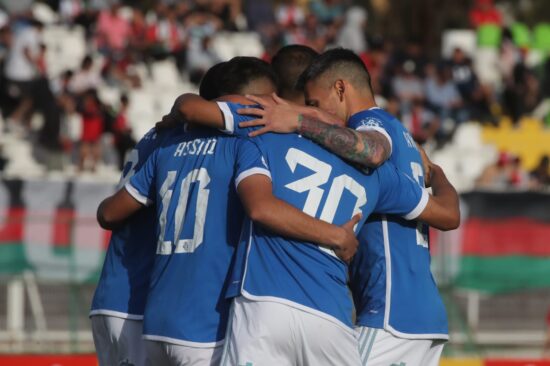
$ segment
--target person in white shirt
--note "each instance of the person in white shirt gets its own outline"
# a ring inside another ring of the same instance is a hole
[[[12,125],[23,120],[27,116],[29,115],[33,104],[33,85],[39,77],[38,64],[40,53],[40,35],[44,25],[40,22],[35,20],[31,20],[30,24],[14,35],[13,42],[7,57],[4,70],[8,85],[8,94],[12,97],[20,100],[20,104],[11,114],[8,118],[8,124]]]

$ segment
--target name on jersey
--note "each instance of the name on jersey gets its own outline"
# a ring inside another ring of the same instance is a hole
[[[412,148],[417,149],[417,145],[414,139],[410,134],[409,132],[403,132],[403,134],[404,138],[407,143],[408,147]]]
[[[216,138],[207,139],[199,138],[189,141],[180,143],[177,148],[174,154],[174,157],[181,157],[191,155],[213,155],[214,153],[217,142]]]

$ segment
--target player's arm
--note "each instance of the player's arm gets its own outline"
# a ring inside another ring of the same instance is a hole
[[[179,124],[186,123],[222,130],[233,133],[233,129],[229,130],[224,116],[231,115],[230,111],[223,112],[220,105],[215,101],[210,101],[205,99],[198,95],[191,93],[181,95],[177,98],[169,114],[165,115],[160,123],[156,123],[156,128],[168,128],[173,127]],[[249,103],[251,102],[242,96],[232,95],[228,95],[218,99],[218,101],[224,101],[238,103]]]
[[[249,177],[240,182],[237,189],[242,203],[249,217],[255,222],[282,236],[302,241],[311,242],[331,248],[343,261],[349,261],[355,253],[358,243],[353,228],[360,219],[359,214],[341,227],[313,218],[291,205],[275,197],[272,193],[272,184],[270,179],[264,175],[257,174]]]
[[[97,210],[97,221],[102,228],[108,230],[113,230],[120,226],[125,220],[143,207],[143,204],[137,201],[133,196],[128,193],[127,189],[123,187],[113,195],[103,200],[100,204]]]
[[[432,189],[432,193],[425,208],[417,219],[426,223],[440,230],[452,230],[457,228],[460,224],[460,214],[458,193],[446,177],[441,167],[432,163],[430,170],[430,180]]]
[[[155,150],[147,159],[144,165],[113,195],[107,198],[100,203],[97,212],[97,220],[100,226],[105,229],[110,230],[116,229],[127,219],[144,206],[150,206],[154,200],[155,183],[154,182],[154,175],[158,150]]]
[[[277,96],[268,97],[246,96],[263,108],[248,108],[239,110],[239,113],[258,116],[257,119],[241,123],[239,127],[247,127],[264,126],[248,134],[253,137],[269,132],[286,133],[296,132],[326,148],[343,159],[363,167],[376,168],[387,160],[391,154],[391,145],[387,137],[381,133],[374,130],[358,131],[335,124],[338,118],[317,108],[300,106],[286,102]]]
[[[420,220],[440,230],[449,230],[456,229],[460,223],[460,215],[457,192],[447,179],[440,166],[432,165],[431,174],[433,195],[428,194],[427,190],[419,186],[419,184],[407,175],[400,171],[389,161],[376,171],[380,179],[380,194],[374,212],[399,215],[408,220]]]

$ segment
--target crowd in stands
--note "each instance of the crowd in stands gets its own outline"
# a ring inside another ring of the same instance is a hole
[[[173,60],[182,79],[197,86],[205,70],[224,59],[213,46],[213,41],[220,32],[254,32],[262,42],[263,54],[256,55],[268,61],[280,47],[289,44],[304,44],[319,52],[332,47],[350,48],[362,57],[371,74],[373,87],[379,104],[401,119],[418,142],[431,144],[438,148],[446,144],[461,123],[471,120],[495,126],[505,115],[516,123],[524,116],[533,114],[550,95],[550,59],[545,56],[537,63],[528,62],[528,48],[491,0],[476,0],[469,15],[470,29],[483,30],[488,26],[498,30],[497,60],[498,78],[489,82],[477,72],[471,51],[456,46],[448,56],[436,56],[415,39],[401,44],[370,31],[368,11],[345,0],[303,0],[251,1],[229,0],[157,1],[147,8],[123,6],[116,1],[98,0],[60,0],[48,2],[59,17],[55,22],[70,28],[80,27],[84,30],[86,55],[78,68],[53,75],[49,73],[46,55],[49,50],[41,41],[41,32],[47,26],[27,12],[13,13],[0,9],[0,62],[2,66],[0,106],[4,122],[3,131],[32,141],[36,145],[40,162],[50,170],[62,170],[70,162],[80,171],[94,171],[105,158],[107,148],[116,159],[110,163],[121,167],[125,155],[139,137],[132,130],[133,123],[128,116],[128,107],[132,102],[130,91],[145,87],[143,77],[136,69],[136,65],[144,65],[149,71],[151,65],[160,60]],[[548,185],[548,156],[530,175],[520,171],[520,161],[503,151],[492,171],[486,171],[479,180],[481,186],[498,186],[535,187]],[[97,91],[103,84],[123,91],[115,104],[101,100]],[[43,121],[39,129],[33,128],[32,115],[41,115]],[[5,162],[0,157],[0,170]]]

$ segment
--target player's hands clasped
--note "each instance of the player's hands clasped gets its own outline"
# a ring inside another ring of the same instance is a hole
[[[243,128],[261,126],[265,126],[248,134],[252,137],[258,136],[269,132],[284,133],[292,133],[297,131],[299,126],[300,106],[292,104],[273,93],[271,96],[259,96],[247,95],[246,97],[262,108],[250,108],[240,109],[236,112],[243,115],[251,115],[259,117],[258,119],[240,123],[239,126]]]
[[[335,253],[339,258],[345,262],[349,263],[356,252],[359,244],[354,231],[354,228],[361,218],[361,214],[356,214],[352,219],[340,227],[343,229],[340,242],[336,244],[336,245],[333,249]]]

